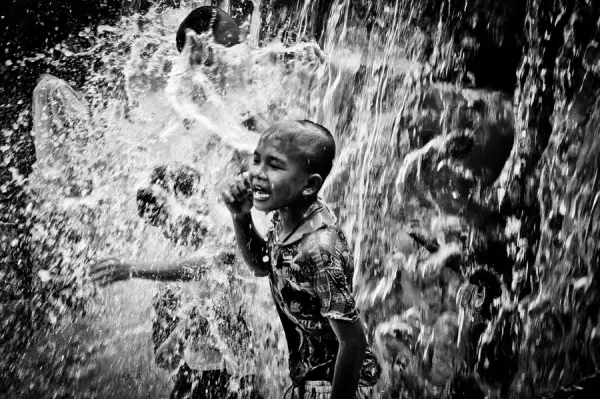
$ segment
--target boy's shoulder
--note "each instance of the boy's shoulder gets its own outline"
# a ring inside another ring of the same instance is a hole
[[[343,251],[348,248],[346,237],[339,227],[337,219],[333,213],[323,201],[317,201],[322,208],[309,223],[313,227],[303,235],[302,241],[307,245],[319,248],[322,253],[331,253]]]
[[[324,225],[318,228],[311,232],[306,233],[301,240],[303,244],[308,245],[313,245],[318,246],[322,250],[329,251],[333,249],[338,240],[346,239],[343,234],[335,224],[329,225]]]
[[[310,208],[314,211],[309,219],[305,219],[294,231],[290,236],[286,237],[283,246],[289,246],[309,241],[314,243],[315,241],[327,249],[332,236],[345,238],[338,226],[337,219],[324,202],[318,199]],[[267,240],[275,241],[275,232],[281,220],[281,215],[277,211],[272,214],[270,226],[267,233]]]
[[[342,260],[351,258],[350,250],[343,232],[335,225],[328,225],[306,234],[302,239],[300,243],[300,251],[302,255],[310,260],[317,266],[323,266],[331,262],[336,263]]]

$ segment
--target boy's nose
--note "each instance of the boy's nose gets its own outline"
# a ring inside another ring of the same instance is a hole
[[[262,163],[259,165],[255,165],[251,166],[249,170],[251,179],[253,179],[266,180],[266,176],[265,169]]]

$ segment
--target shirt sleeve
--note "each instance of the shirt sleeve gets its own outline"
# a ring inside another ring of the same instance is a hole
[[[307,243],[307,249],[314,265],[314,288],[320,303],[320,312],[322,316],[332,319],[354,322],[358,317],[359,313],[352,292],[350,279],[352,278],[353,265],[349,264],[351,258],[347,245],[333,229],[323,229],[312,235]]]

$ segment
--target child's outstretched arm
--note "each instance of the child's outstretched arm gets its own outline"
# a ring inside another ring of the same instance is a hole
[[[268,276],[268,269],[263,259],[267,254],[267,248],[265,240],[262,238],[255,228],[250,211],[252,207],[251,185],[249,173],[247,172],[239,176],[234,183],[230,184],[229,189],[222,192],[222,197],[232,216],[237,242],[243,257],[245,261],[256,276]]]
[[[132,278],[140,278],[164,281],[192,281],[199,280],[206,270],[211,267],[221,264],[226,263],[229,256],[226,254],[219,254],[214,256],[198,257],[175,261],[125,261],[114,258],[103,259],[93,264],[90,268],[89,276],[94,283],[104,286],[120,281]]]

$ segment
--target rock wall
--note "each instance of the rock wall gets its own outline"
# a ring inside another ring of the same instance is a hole
[[[339,175],[364,186],[362,202],[351,199],[358,193],[335,183],[334,198],[347,205],[348,223],[355,226],[352,214],[362,214],[358,223],[364,227],[364,235],[358,235],[368,299],[392,275],[387,301],[368,310],[371,327],[385,319],[397,338],[409,330],[416,334],[429,331],[422,325],[417,328],[401,316],[416,300],[445,307],[443,301],[425,299],[436,284],[442,297],[453,289],[448,280],[428,286],[417,280],[421,296],[414,300],[405,285],[407,271],[397,271],[403,262],[427,273],[437,252],[440,270],[456,267],[454,248],[461,247],[459,274],[474,287],[474,295],[458,296],[462,310],[448,306],[447,310],[465,312],[459,360],[449,355],[444,361],[456,360],[456,375],[427,372],[427,348],[419,352],[417,340],[392,339],[386,342],[391,370],[396,367],[406,386],[393,388],[393,393],[406,392],[407,386],[420,384],[407,378],[412,366],[402,362],[421,358],[418,375],[438,385],[445,380],[449,396],[464,396],[464,384],[478,385],[502,397],[534,397],[597,371],[598,365],[597,342],[598,316],[597,276],[600,248],[593,238],[599,223],[596,149],[598,145],[598,60],[600,3],[583,1],[413,1],[350,2],[366,17],[350,19],[348,10],[335,26],[349,25],[347,34],[369,35],[379,41],[383,50],[393,53],[395,44],[423,64],[419,70],[399,73],[392,54],[365,66],[364,87],[355,86],[354,115],[364,108],[375,117],[347,122],[349,128],[337,129],[354,136],[368,120],[370,128],[359,134],[361,147],[348,157],[348,170]],[[420,226],[428,224],[427,213],[458,218],[463,226],[414,237],[424,254],[402,260],[401,229],[410,215]],[[494,158],[481,151],[481,131],[493,138],[490,145],[497,151]],[[398,175],[407,190],[401,204],[395,195],[393,181]],[[468,88],[481,94],[478,101],[462,99]],[[503,101],[481,96],[485,89],[494,89]],[[393,125],[386,120],[387,113],[398,114]],[[480,113],[496,119],[494,123],[476,117]],[[415,388],[409,395],[430,395]],[[452,83],[445,89],[439,89],[439,82]],[[397,86],[410,93],[405,98]],[[357,97],[370,96],[360,104]]]

